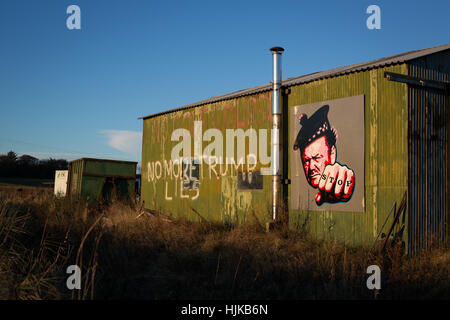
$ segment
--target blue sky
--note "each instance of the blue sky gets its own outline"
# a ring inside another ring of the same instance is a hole
[[[72,160],[83,156],[140,161],[142,121],[138,117],[180,106],[210,97],[266,83],[271,80],[271,56],[268,48],[277,45],[286,48],[283,58],[283,79],[450,42],[450,1],[364,1],[217,1],[69,0],[1,0],[0,5],[0,154],[13,150],[19,154],[30,154],[42,158],[63,158]],[[366,26],[366,7],[376,3],[381,9],[381,30],[369,30]],[[81,30],[68,30],[66,9],[71,3],[81,7]]]

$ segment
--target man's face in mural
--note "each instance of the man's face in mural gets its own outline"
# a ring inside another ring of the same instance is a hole
[[[354,190],[355,182],[355,175],[352,169],[343,164],[337,163],[336,141],[337,143],[337,130],[331,127],[327,117],[329,106],[325,105],[320,108],[309,118],[304,114],[300,114],[300,123],[302,127],[299,132],[294,146],[294,150],[299,149],[302,163],[306,179],[309,185],[318,190],[315,198],[315,202],[320,205],[326,202],[330,203],[345,202],[351,199]]]
[[[327,165],[335,163],[336,159],[336,146],[329,146],[325,136],[323,136],[315,140],[306,147],[301,154],[301,158],[306,178],[308,182],[312,187],[317,188],[319,185],[321,175]]]

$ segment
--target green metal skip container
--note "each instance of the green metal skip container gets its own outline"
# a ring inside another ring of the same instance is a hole
[[[82,158],[69,162],[69,174],[67,184],[68,195],[72,197],[80,197],[86,199],[90,202],[94,201],[109,202],[114,197],[120,199],[134,199],[135,194],[136,172],[137,162],[121,161],[101,159],[86,158]]]

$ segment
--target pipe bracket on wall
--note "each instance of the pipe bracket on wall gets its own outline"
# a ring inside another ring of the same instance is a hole
[[[384,76],[387,80],[392,81],[404,83],[411,85],[430,88],[441,90],[447,90],[450,85],[450,83],[432,80],[430,80],[415,78],[401,74],[394,73],[390,72],[386,72],[385,71]]]

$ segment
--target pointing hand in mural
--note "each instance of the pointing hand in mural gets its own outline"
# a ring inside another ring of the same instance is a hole
[[[301,114],[299,120],[302,127],[297,136],[294,146],[294,150],[300,149],[300,155],[306,179],[311,186],[319,190],[315,197],[316,205],[320,205],[326,202],[330,203],[345,202],[351,200],[355,185],[355,175],[353,170],[337,162],[337,151],[336,147],[337,135],[335,128],[330,127],[327,115],[329,110],[329,105],[324,105],[315,112],[309,119],[305,114]]]

